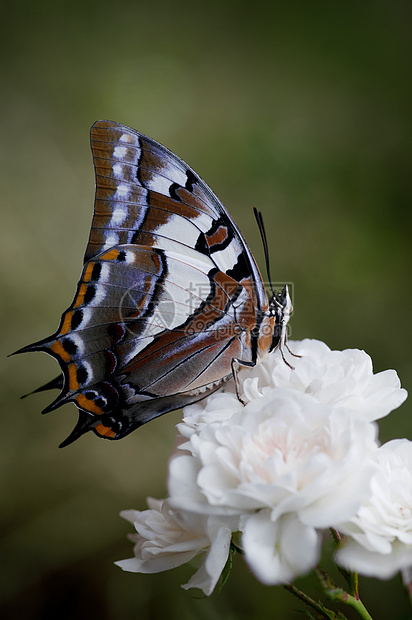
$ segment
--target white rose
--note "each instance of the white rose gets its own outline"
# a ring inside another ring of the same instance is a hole
[[[134,554],[133,558],[116,562],[124,571],[143,573],[155,573],[174,568],[188,562],[200,553],[205,551],[205,555],[202,565],[193,577],[182,587],[186,589],[192,587],[201,588],[206,595],[211,594],[218,580],[228,558],[231,536],[231,530],[213,518],[191,513],[186,511],[173,510],[167,500],[156,500],[148,497],[148,504],[151,510],[141,511],[130,510],[121,512],[122,516],[134,524],[137,533],[129,537],[135,541]]]
[[[314,566],[319,558],[320,540],[319,529],[332,526],[355,514],[369,489],[369,482],[374,469],[366,461],[366,451],[376,449],[376,427],[364,419],[353,416],[352,411],[320,403],[310,394],[273,387],[239,411],[233,396],[234,411],[222,421],[199,425],[192,433],[185,447],[192,455],[176,453],[169,465],[169,489],[171,505],[180,509],[225,516],[239,515],[246,560],[262,581],[269,583],[284,582]],[[261,558],[266,543],[266,562]]]
[[[277,351],[269,355],[256,368],[239,370],[238,379],[244,405],[237,399],[233,381],[203,401],[185,408],[183,421],[179,424],[176,447],[168,466],[168,500],[161,502],[151,501],[149,511],[123,513],[136,526],[135,558],[118,563],[126,570],[156,572],[178,566],[204,551],[205,559],[200,569],[184,587],[200,587],[207,595],[212,592],[227,559],[232,533],[240,531],[245,558],[257,577],[267,584],[284,583],[311,569],[319,560],[322,529],[341,525],[352,537],[351,542],[340,552],[342,560],[362,564],[359,558],[366,553],[384,555],[387,568],[388,556],[396,558],[397,571],[411,564],[409,530],[388,533],[374,532],[366,526],[372,478],[378,465],[374,456],[378,451],[376,421],[404,402],[406,395],[394,370],[374,374],[368,354],[358,350],[332,351],[324,343],[314,340],[290,343],[291,350],[302,358],[293,358],[294,370],[286,365]],[[382,479],[374,477],[374,485],[382,488]],[[382,490],[376,497],[384,497]]]
[[[274,518],[284,513],[298,510],[302,519],[317,527],[326,527],[341,521],[342,512],[353,515],[363,498],[371,473],[371,467],[363,468],[366,451],[376,449],[376,427],[362,419],[355,418],[345,409],[331,408],[316,401],[311,395],[278,388],[251,402],[224,421],[201,426],[185,445],[192,452],[192,457],[178,454],[171,461],[169,469],[169,491],[175,505],[178,494],[184,504],[186,496],[190,507],[190,493],[197,486],[196,503],[203,495],[213,513],[219,513],[219,506],[232,515],[247,510],[271,507]]]
[[[392,577],[399,571],[412,566],[412,442],[405,439],[391,441],[381,446],[376,452],[371,454],[371,459],[378,469],[372,479],[370,495],[353,518],[338,529],[350,537],[337,554],[338,562],[348,568],[366,575],[387,579]]]
[[[406,390],[400,387],[400,383],[397,373],[393,370],[388,370],[374,374],[370,356],[358,349],[332,350],[324,343],[318,340],[306,339],[302,341],[289,341],[290,349],[302,358],[291,358],[293,369],[285,364],[278,349],[266,356],[262,362],[251,369],[241,369],[238,374],[242,397],[246,401],[251,401],[262,396],[274,387],[310,394],[321,403],[341,407],[353,411],[354,415],[365,417],[368,421],[374,421],[387,415],[402,404],[407,396]],[[187,438],[200,425],[209,423],[220,416],[224,420],[228,415],[225,399],[229,402],[231,396],[235,395],[234,384],[232,382],[225,387],[225,393],[216,393],[204,401],[184,408],[184,422],[178,426],[179,432]],[[230,405],[232,413],[236,405]]]

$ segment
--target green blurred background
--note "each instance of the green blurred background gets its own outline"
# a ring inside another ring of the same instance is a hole
[[[11,3],[2,10],[1,37],[1,261],[2,335],[1,510],[0,616],[14,618],[190,619],[301,618],[300,604],[281,588],[267,588],[257,582],[239,557],[225,590],[206,600],[179,587],[195,570],[187,566],[161,575],[145,576],[123,573],[112,562],[131,556],[132,546],[125,537],[132,527],[117,515],[124,508],[145,509],[145,496],[164,497],[167,459],[172,449],[179,412],[169,414],[119,442],[100,441],[91,432],[63,451],[56,446],[68,435],[78,416],[72,404],[46,416],[39,415],[53,395],[43,393],[21,401],[20,396],[57,375],[56,362],[42,354],[5,358],[7,354],[54,331],[75,290],[92,217],[94,181],[88,134],[91,123],[100,118],[120,121],[154,137],[184,158],[213,188],[239,224],[263,268],[263,254],[251,207],[263,210],[269,238],[274,281],[294,281],[295,297],[292,338],[320,338],[333,348],[364,348],[372,357],[376,371],[395,367],[406,389],[412,384],[410,312],[411,300],[411,2],[398,0],[366,2],[217,2],[47,1]],[[362,592],[374,618],[409,617],[398,578],[389,582],[362,579]],[[382,440],[412,435],[411,405],[407,403],[380,423]],[[312,577],[298,582],[313,593]]]

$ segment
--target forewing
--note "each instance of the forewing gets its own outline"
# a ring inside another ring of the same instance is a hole
[[[137,244],[181,251],[177,245],[183,244],[211,258],[218,269],[247,287],[258,310],[267,310],[267,298],[258,268],[246,243],[235,223],[211,189],[186,163],[169,150],[154,140],[128,127],[109,121],[99,121],[91,128],[91,141],[96,177],[96,189],[95,208],[90,236],[85,256],[86,261],[100,252],[117,244]]]

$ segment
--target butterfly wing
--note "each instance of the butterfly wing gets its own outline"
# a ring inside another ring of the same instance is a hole
[[[258,350],[258,325],[269,304],[257,266],[237,227],[208,186],[179,158],[153,140],[122,125],[100,120],[91,129],[91,139],[96,175],[96,195],[94,215],[82,274],[73,303],[63,315],[58,331],[51,337],[20,351],[43,350],[57,358],[63,373],[63,387],[59,396],[45,411],[52,410],[66,402],[74,402],[80,410],[79,422],[71,435],[62,445],[66,445],[88,430],[110,439],[121,438],[152,418],[204,397],[232,376],[231,362],[234,357],[255,364]]]
[[[181,243],[211,258],[218,269],[250,288],[250,293],[257,309],[266,309],[268,304],[260,273],[246,242],[231,217],[208,185],[182,160],[169,150],[152,139],[128,127],[109,121],[97,121],[91,129],[91,141],[96,177],[96,192],[94,216],[85,256],[85,262],[102,250],[118,244],[132,243],[165,249],[174,249],[176,243]]]

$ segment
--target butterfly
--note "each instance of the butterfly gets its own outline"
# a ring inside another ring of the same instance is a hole
[[[57,331],[51,336],[21,349],[16,353],[43,351],[56,358],[62,374],[35,392],[58,387],[61,393],[42,413],[49,412],[71,401],[79,409],[79,420],[71,434],[60,446],[66,446],[91,429],[99,437],[113,440],[123,438],[138,427],[158,416],[199,400],[218,389],[244,366],[255,366],[273,348],[286,346],[286,327],[292,308],[288,287],[268,298],[258,267],[246,242],[230,215],[208,185],[181,159],[156,141],[126,126],[110,121],[98,121],[91,127],[91,143],[96,179],[94,214],[82,272],[73,301],[63,314]],[[267,244],[261,215],[255,211],[266,248]]]

